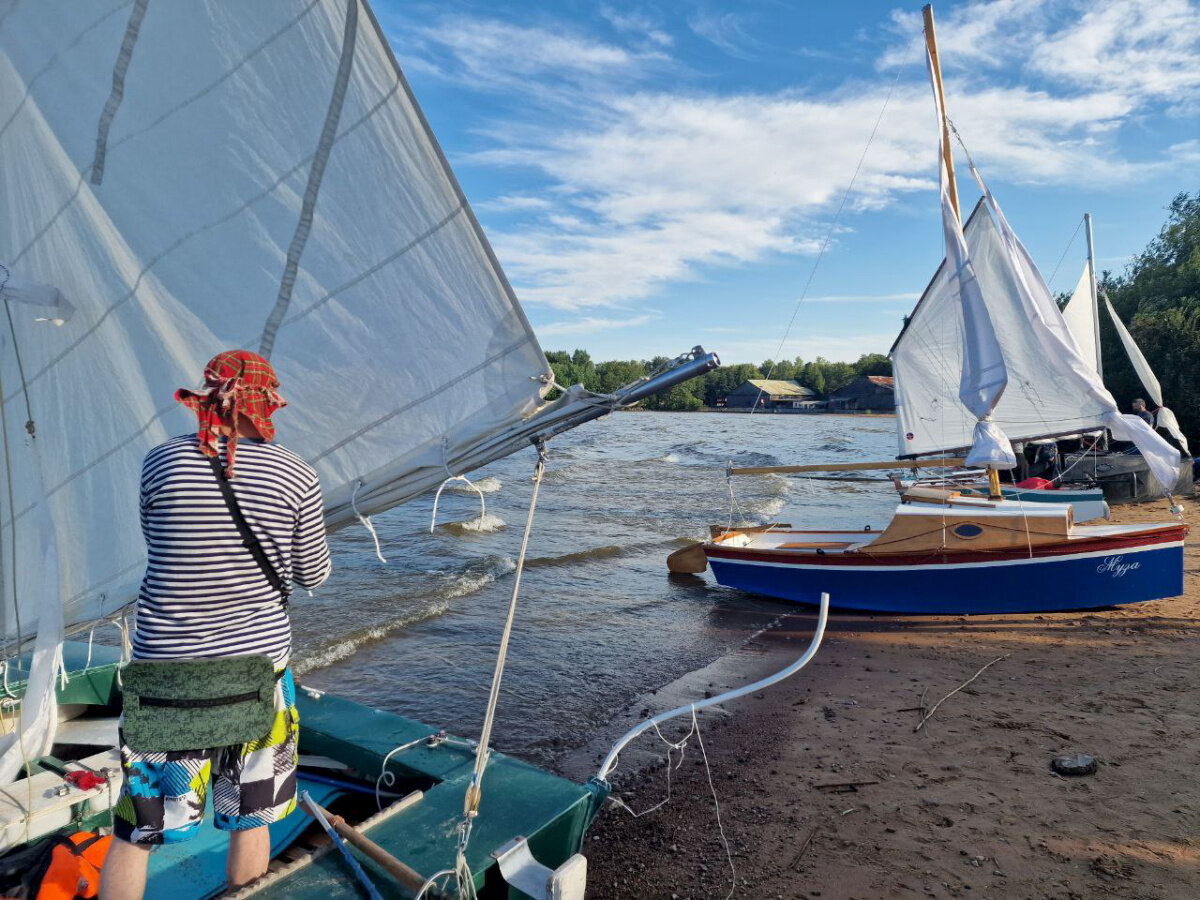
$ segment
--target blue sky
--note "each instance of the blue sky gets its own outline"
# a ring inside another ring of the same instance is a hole
[[[674,355],[700,342],[732,363],[775,357],[806,281],[813,280],[780,356],[843,359],[886,349],[943,255],[936,189],[937,128],[920,45],[920,5],[742,0],[636,3],[375,0],[377,13],[546,350],[585,347],[597,359]],[[1098,266],[1118,270],[1158,232],[1173,194],[1200,189],[1200,3],[1186,0],[997,0],[936,5],[949,114],[1007,214],[1055,290],[1071,290],[1084,263],[1081,214],[1093,213]],[[963,207],[978,199],[959,152]],[[840,218],[834,218],[861,156],[863,165]],[[818,249],[829,236],[828,250],[813,276]]]

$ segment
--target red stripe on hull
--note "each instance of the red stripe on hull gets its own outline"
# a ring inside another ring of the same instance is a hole
[[[1187,525],[1172,525],[1156,529],[1149,529],[1124,535],[1071,540],[1054,546],[1033,548],[1032,555],[1028,549],[943,552],[912,554],[883,554],[873,557],[861,551],[837,554],[829,553],[821,554],[783,550],[752,550],[744,548],[726,548],[719,544],[706,544],[703,549],[709,558],[822,566],[897,566],[955,564],[1045,558],[1095,552],[1116,551],[1182,541],[1188,533]]]

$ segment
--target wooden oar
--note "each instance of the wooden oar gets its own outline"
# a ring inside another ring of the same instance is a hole
[[[323,824],[327,823],[337,834],[356,847],[365,855],[384,869],[404,887],[414,893],[419,892],[427,881],[424,877],[365,836],[339,816],[331,815],[305,792],[301,794],[302,802],[313,817]]]
[[[965,465],[965,458],[939,458],[841,463],[829,463],[789,466],[735,467],[730,467],[727,471],[729,475],[781,474],[826,471],[854,471],[960,467]]]

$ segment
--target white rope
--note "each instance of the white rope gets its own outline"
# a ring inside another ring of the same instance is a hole
[[[464,795],[463,815],[459,825],[459,841],[455,870],[460,900],[472,900],[476,894],[472,875],[466,856],[474,821],[477,816],[481,797],[482,778],[490,756],[490,742],[520,590],[521,582],[541,484],[544,476],[546,458],[544,445],[539,444],[537,461],[532,481],[533,487],[522,541],[514,575],[514,582],[504,627],[502,632],[487,706],[471,779]]]
[[[445,731],[435,733],[408,742],[394,748],[387,753],[382,762],[380,774],[375,783],[375,796],[377,803],[377,807],[381,812],[383,808],[381,793],[384,787],[392,787],[395,783],[395,774],[386,768],[392,757],[396,754],[407,750],[424,742],[428,742],[431,746],[444,740]]]
[[[693,707],[693,726],[704,763],[706,775],[713,801],[718,830],[731,872],[731,887],[724,900],[729,900],[734,894],[737,884],[737,874],[728,839],[724,831],[721,818],[719,802],[711,774],[711,769],[703,742],[695,711]]]
[[[89,631],[87,654],[83,671],[86,673],[91,667],[93,648],[93,642],[95,631],[95,625]]]
[[[65,661],[61,641],[56,651],[54,663],[58,676],[60,690],[65,689],[69,682],[69,677],[65,667]]]
[[[441,495],[446,486],[452,482],[460,481],[465,483],[478,494],[481,505],[480,522],[486,517],[486,505],[485,496],[479,488],[464,475],[452,475],[443,481],[437,490],[433,505],[430,529],[430,534],[434,533],[437,522],[437,513]]]
[[[123,687],[122,674],[123,667],[131,661],[132,647],[129,637],[128,619],[127,614],[113,620],[109,623],[118,628],[121,635],[121,656],[116,671],[116,680],[119,687]]]
[[[367,530],[373,539],[375,554],[381,563],[388,564],[381,551],[380,541],[375,528],[369,516],[364,516],[359,512],[356,501],[358,492],[363,487],[363,482],[359,479],[355,484],[352,494],[351,500],[352,510],[354,514],[360,522]]]
[[[670,802],[672,795],[672,770],[676,771],[683,765],[687,741],[696,731],[696,725],[695,714],[693,709],[693,725],[690,731],[686,734],[679,741],[671,742],[664,737],[655,723],[654,729],[658,737],[667,747],[666,773],[667,781],[667,790],[666,797],[658,803],[640,812],[635,811],[615,795],[610,794],[609,799],[614,805],[625,810],[634,818],[639,818],[655,811]],[[672,751],[678,751],[680,755],[678,762],[672,765]]]
[[[9,686],[8,676],[9,664],[9,660],[5,659],[3,662],[2,667],[3,691],[6,697],[10,698],[17,699],[17,695],[13,694]]]
[[[636,818],[652,813],[670,802],[672,786],[672,770],[678,770],[683,764],[687,742],[694,734],[701,753],[713,802],[719,834],[729,864],[731,875],[731,888],[724,900],[729,900],[736,888],[737,874],[728,839],[723,827],[720,811],[719,801],[712,778],[710,765],[703,742],[698,721],[696,705],[691,704],[691,728],[680,740],[673,742],[667,740],[661,732],[657,723],[652,723],[657,736],[667,747],[666,773],[667,777],[667,795],[662,801],[640,812],[636,812],[616,796],[610,795],[609,800],[614,804]],[[679,751],[679,761],[673,766],[671,755],[673,751]]]
[[[437,872],[428,878],[414,898],[414,900],[422,900],[430,889],[438,886],[437,883],[439,879],[444,879],[450,876],[456,875],[456,870],[452,869],[448,869]]]

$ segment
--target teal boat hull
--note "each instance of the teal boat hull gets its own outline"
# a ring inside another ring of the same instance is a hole
[[[421,792],[420,798],[378,821],[364,823],[362,830],[370,839],[426,877],[454,867],[464,796],[474,765],[474,749],[461,739],[426,741],[438,731],[420,722],[299,685],[300,755],[330,759],[344,767],[343,779],[355,779],[359,794],[374,787],[389,753],[401,746],[414,744],[392,755],[386,765],[394,780],[387,789],[394,794]],[[516,837],[525,837],[536,860],[553,870],[580,851],[585,834],[608,791],[606,784],[578,784],[501,753],[493,752],[482,782],[482,799],[466,857],[481,897],[516,898],[527,896],[506,884],[491,854]],[[152,857],[148,896],[204,900],[223,890],[227,836],[213,827],[210,815],[193,840],[157,850]],[[120,705],[116,650],[96,646],[89,657],[86,644],[69,643],[64,647],[64,662],[71,679],[59,692],[60,705],[94,707],[115,715]],[[323,853],[301,867],[283,867],[255,897],[333,900],[363,896],[344,860],[336,853]],[[300,809],[272,828],[272,851],[277,854],[312,823]],[[409,895],[380,866],[351,849],[385,896]],[[306,776],[302,768],[301,781],[318,802],[332,803],[341,795],[338,789]],[[111,824],[111,812],[82,813],[76,817],[72,828],[103,828]],[[25,687],[17,681],[9,686],[17,694]]]

